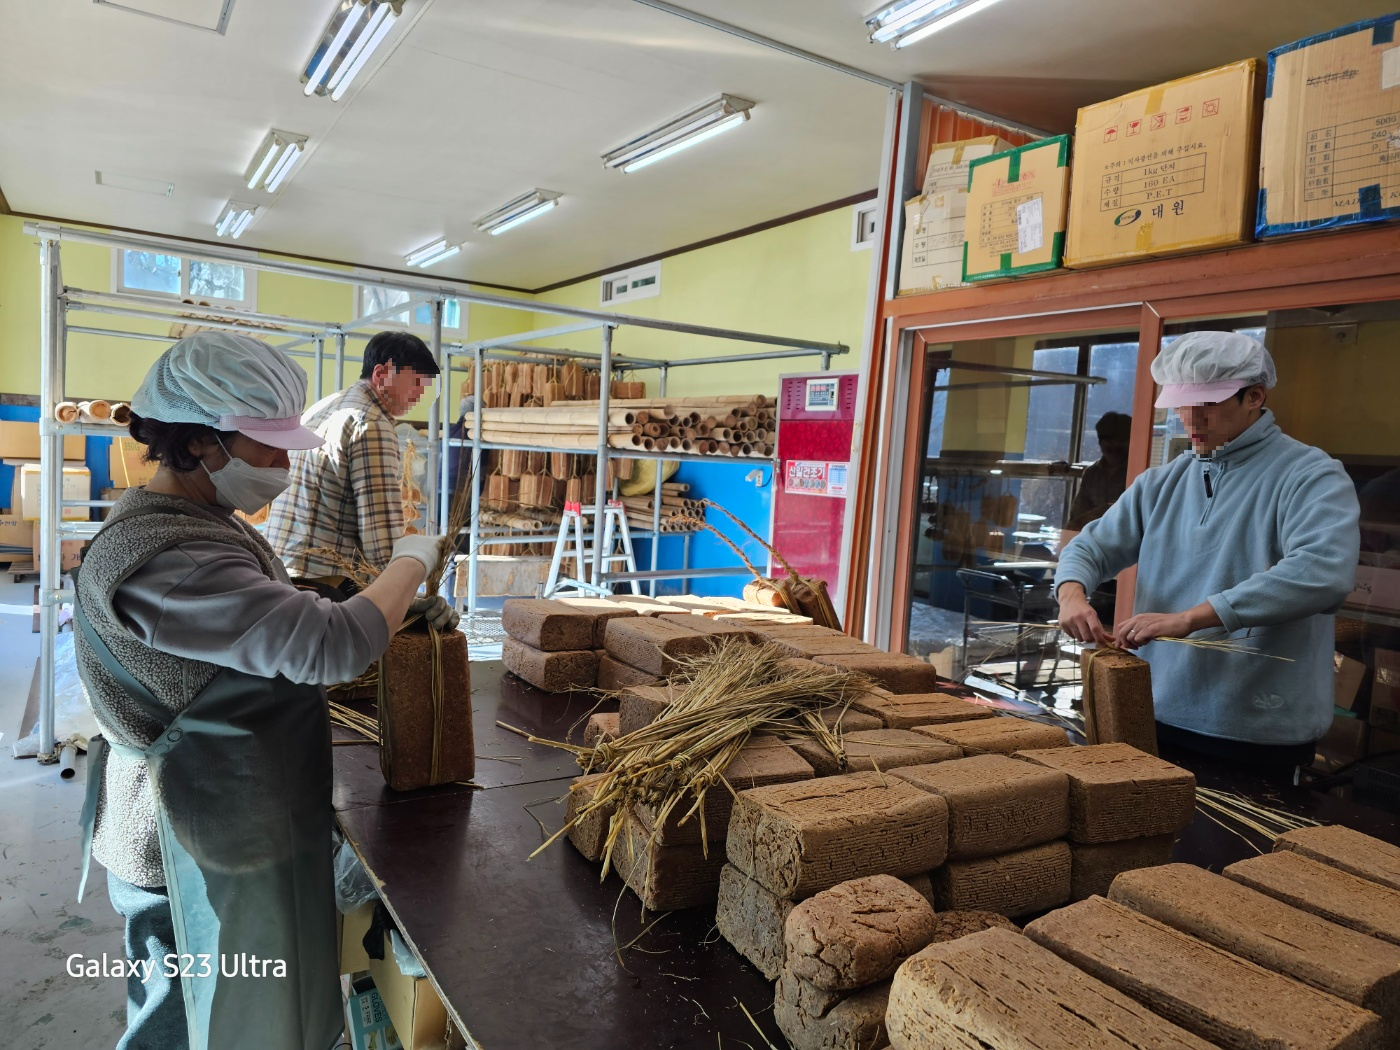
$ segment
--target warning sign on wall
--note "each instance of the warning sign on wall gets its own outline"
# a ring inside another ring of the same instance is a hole
[[[786,493],[818,496],[845,497],[847,492],[848,463],[833,463],[818,461],[803,461],[791,460],[786,463],[785,484],[784,489]]]

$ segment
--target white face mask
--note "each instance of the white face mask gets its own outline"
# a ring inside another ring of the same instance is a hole
[[[214,486],[220,505],[252,514],[266,506],[290,487],[291,481],[289,470],[277,467],[254,467],[241,458],[233,457],[216,436],[216,440],[229,458],[225,466],[212,472],[205,463],[201,463]]]

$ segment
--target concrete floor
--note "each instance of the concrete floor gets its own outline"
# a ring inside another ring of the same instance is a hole
[[[29,613],[15,614],[16,606],[27,611],[32,603],[33,581],[16,584],[5,574],[0,581],[0,771],[0,1032],[5,1050],[96,1050],[114,1045],[125,1029],[125,979],[69,977],[64,962],[70,955],[124,957],[122,923],[107,901],[105,871],[95,862],[83,903],[76,903],[80,866],[78,821],[85,788],[85,759],[79,759],[77,777],[62,782],[55,766],[42,766],[32,759],[14,760],[10,748],[18,736],[39,645]]]

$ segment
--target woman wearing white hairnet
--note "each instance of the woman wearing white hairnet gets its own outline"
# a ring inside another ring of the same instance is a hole
[[[334,603],[292,586],[281,563],[258,533],[232,513],[260,510],[288,485],[288,449],[314,448],[322,439],[300,425],[307,381],[302,370],[281,352],[248,336],[203,332],[178,342],[155,363],[133,400],[130,432],[159,467],[151,483],[124,494],[87,550],[76,582],[77,666],[103,734],[92,743],[84,843],[108,870],[110,900],[126,922],[126,952],[137,973],[128,978],[128,1029],[119,1050],[244,1047],[330,1050],[342,1033],[332,870],[331,744],[322,684],[352,680],[383,652],[440,550],[440,537],[405,536],[378,580],[347,602]]]

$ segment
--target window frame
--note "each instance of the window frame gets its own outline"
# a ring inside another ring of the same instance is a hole
[[[599,279],[599,297],[600,309],[638,300],[657,297],[661,294],[662,274],[662,259],[642,264],[608,274]],[[629,287],[628,291],[611,296],[606,293],[613,283],[627,279]],[[653,277],[650,284],[646,285],[639,291],[635,289],[634,282],[637,278]]]
[[[177,302],[192,301],[205,302],[210,305],[253,311],[257,311],[257,270],[246,266],[238,267],[243,273],[244,297],[240,299],[230,299],[205,295],[197,295],[190,291],[190,264],[195,261],[206,262],[218,265],[238,265],[214,259],[206,259],[197,253],[176,255],[172,253],[158,252],[163,255],[168,254],[180,260],[180,291],[176,293],[128,286],[124,282],[124,253],[138,249],[115,247],[111,249],[110,289],[115,292],[162,298]]]
[[[406,321],[385,319],[375,322],[375,327],[391,330],[401,330],[424,336],[431,334],[432,324],[421,324],[412,320],[413,314],[422,304],[417,306],[404,308],[410,318]],[[464,338],[466,333],[466,316],[468,304],[459,299],[453,299],[458,305],[458,325],[448,325],[444,319],[443,333],[452,333],[460,338]],[[358,320],[367,315],[376,311],[365,309],[366,292],[372,287],[356,283],[354,297],[354,319]],[[411,293],[405,293],[411,298]]]

